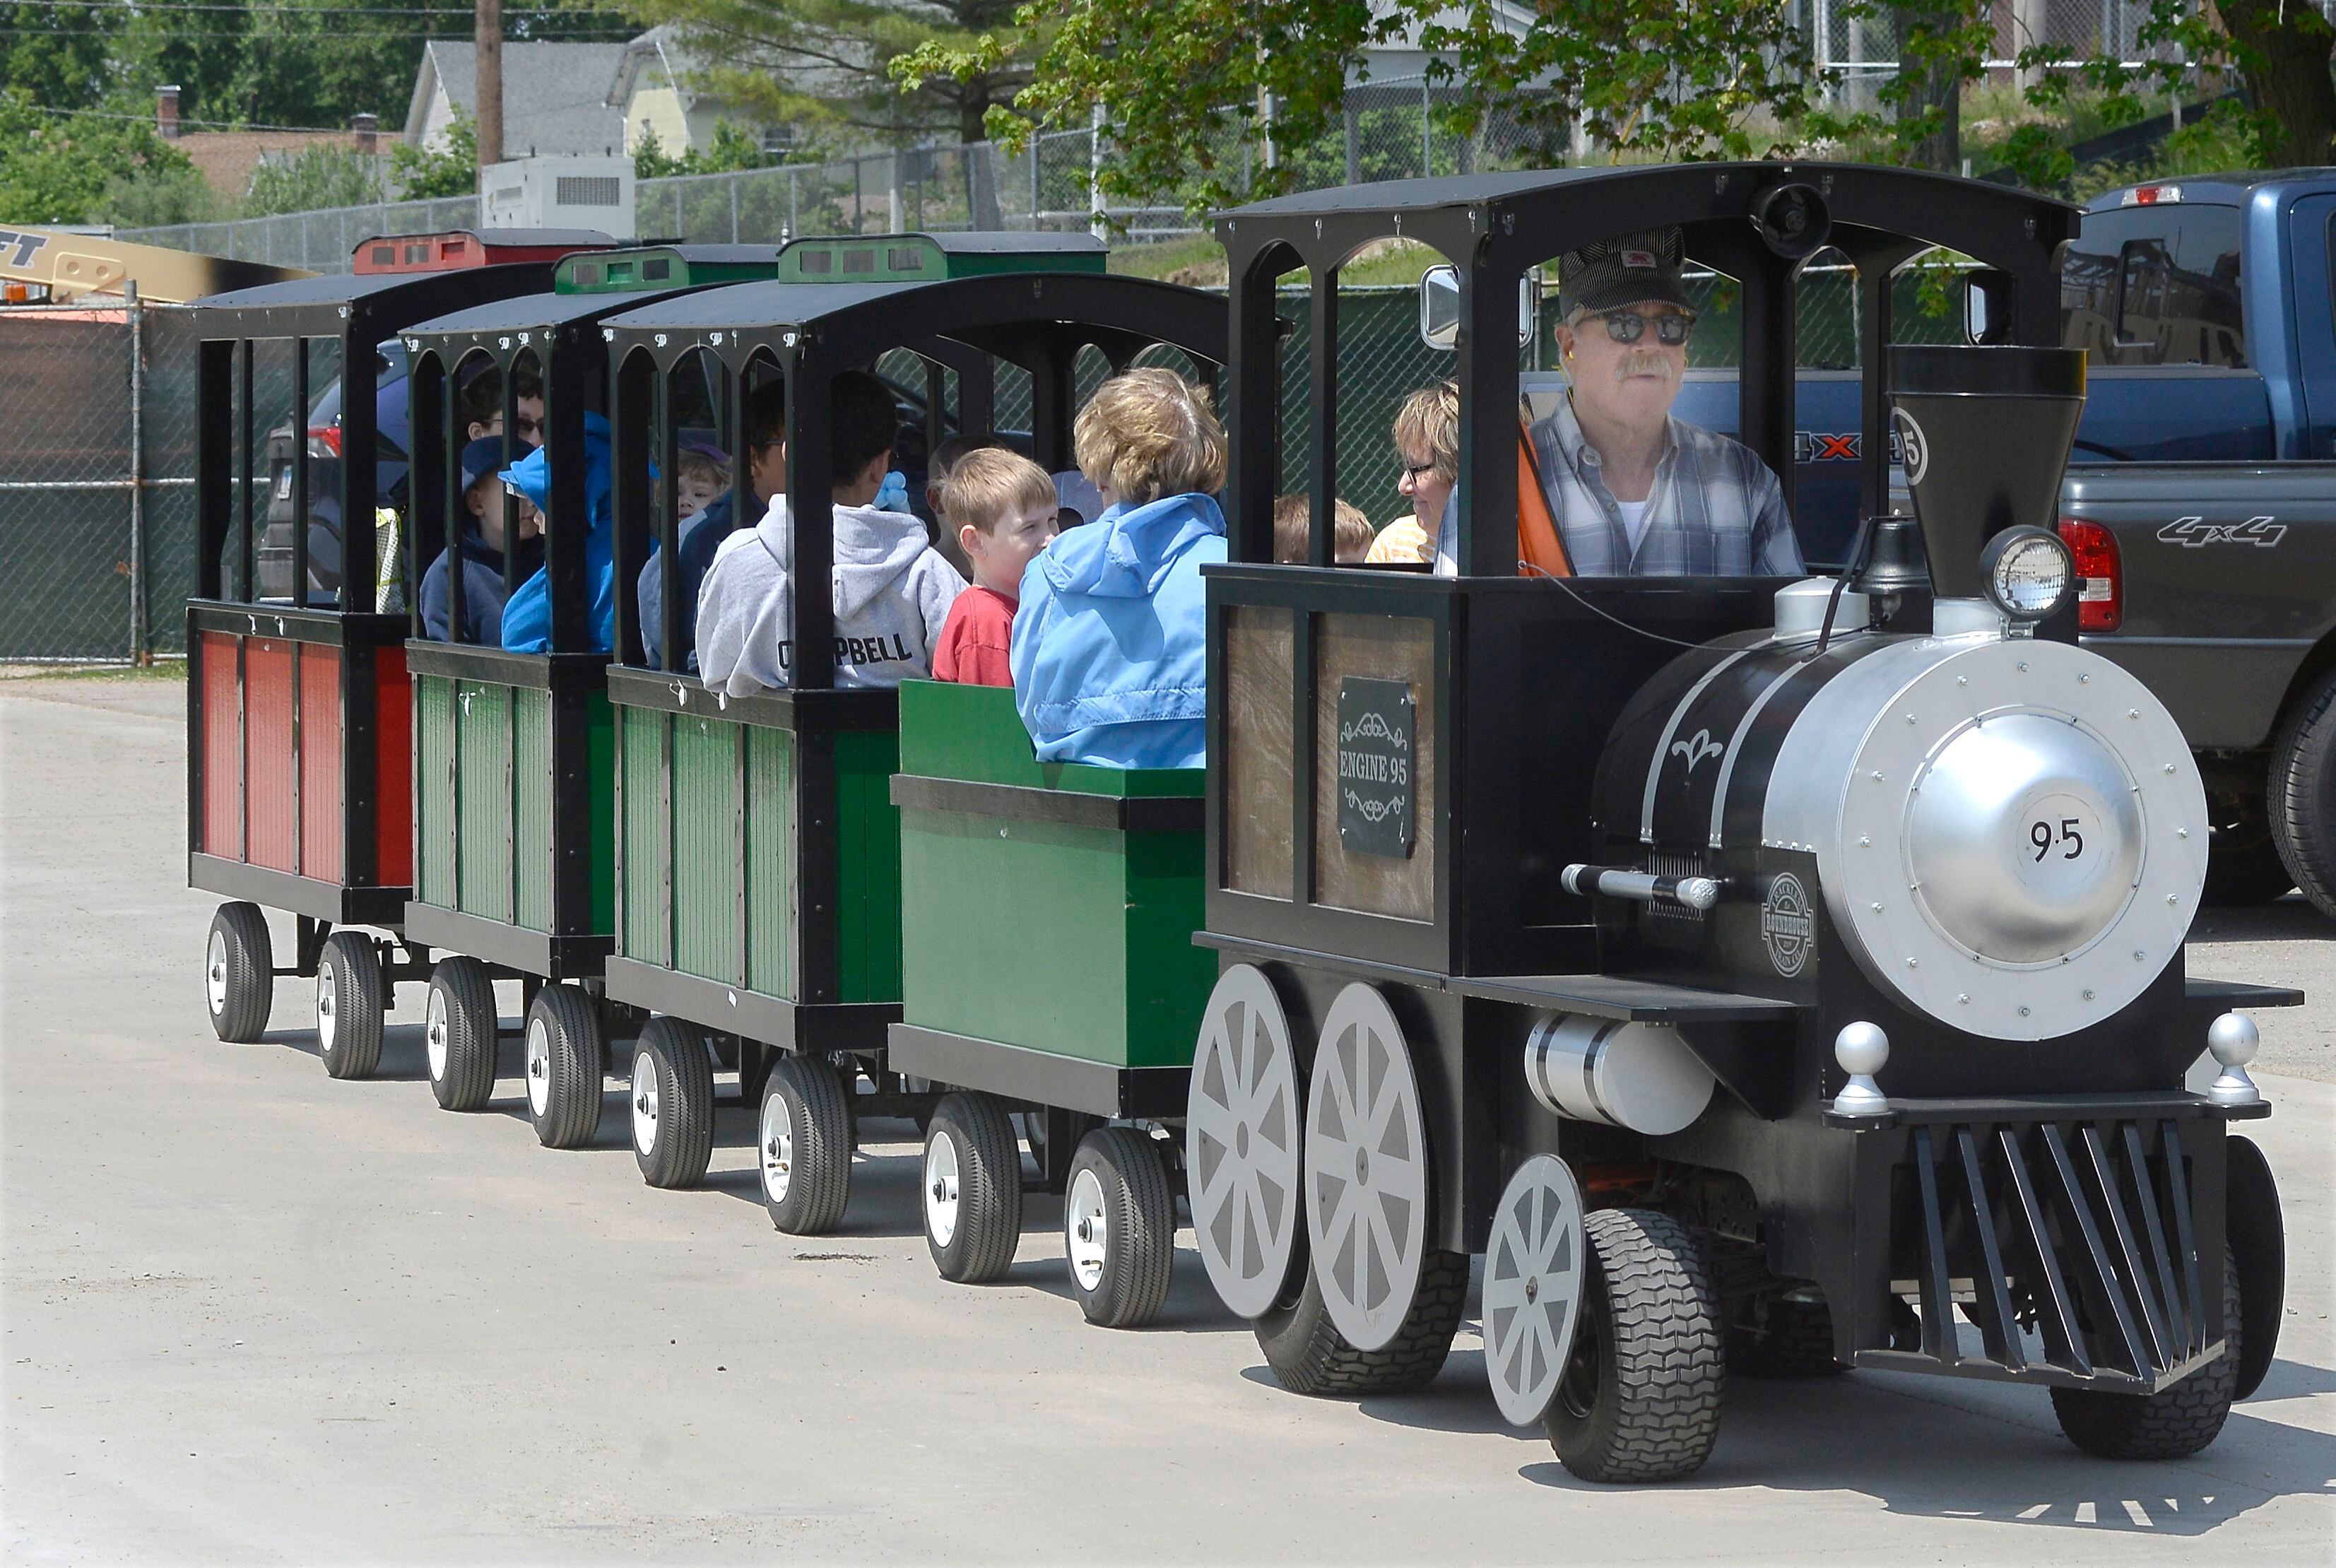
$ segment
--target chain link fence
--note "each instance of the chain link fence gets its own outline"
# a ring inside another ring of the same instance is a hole
[[[194,346],[190,312],[113,302],[102,307],[23,307],[0,309],[0,554],[14,589],[0,623],[0,660],[141,662],[158,653],[183,652],[184,634],[176,609],[194,586]]]

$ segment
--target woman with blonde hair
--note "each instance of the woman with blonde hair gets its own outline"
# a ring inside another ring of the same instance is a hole
[[[1397,414],[1392,433],[1402,470],[1397,488],[1412,502],[1412,514],[1392,521],[1379,532],[1366,559],[1372,564],[1427,564],[1434,560],[1444,513],[1457,482],[1459,393],[1455,383],[1442,381],[1410,394]]]
[[[1224,520],[1217,499],[1227,473],[1227,440],[1206,392],[1164,368],[1138,368],[1106,381],[1076,421],[1075,445],[1079,470],[1102,493],[1106,507],[1094,522],[1065,531],[1026,568],[1009,657],[1020,712],[1041,760],[1085,762],[1122,767],[1198,767],[1205,763],[1205,602],[1200,568],[1227,559]]]

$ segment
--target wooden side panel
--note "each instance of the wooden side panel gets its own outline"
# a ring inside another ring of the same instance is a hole
[[[1227,710],[1223,830],[1226,886],[1243,892],[1289,901],[1294,891],[1293,745],[1293,612],[1280,608],[1235,606],[1226,611],[1224,661]]]
[[[795,737],[787,731],[747,726],[746,854],[748,882],[748,984],[757,992],[791,999],[795,995],[794,936],[798,906],[793,852],[795,810]]]
[[[644,962],[669,966],[668,939],[667,812],[663,779],[667,714],[642,706],[618,709],[618,721],[623,726],[624,805],[621,822],[624,926],[617,934],[618,953]]]
[[[284,872],[296,871],[294,781],[293,690],[294,681],[292,645],[285,640],[256,638],[247,640],[245,671],[247,810],[248,820],[248,862]]]
[[[201,632],[203,795],[201,803],[202,842],[198,847],[203,853],[229,858],[241,858],[241,790],[240,693],[238,670],[238,638],[226,632]]]
[[[672,880],[676,939],[675,967],[689,974],[734,983],[745,978],[738,973],[740,900],[739,726],[700,716],[676,716],[673,728],[673,781],[674,839]]]
[[[507,695],[511,706],[513,767],[512,852],[516,870],[515,923],[532,930],[550,931],[552,916],[552,883],[551,824],[554,792],[551,749],[551,693],[539,689],[513,688]]]
[[[375,775],[377,885],[392,887],[410,885],[413,878],[412,712],[404,649],[395,645],[376,649],[374,656],[376,701]]]
[[[414,890],[417,900],[441,908],[455,908],[455,871],[453,841],[453,803],[450,760],[453,737],[453,681],[444,677],[423,676],[413,682],[418,716],[415,740],[416,811],[420,842],[419,879]]]
[[[300,698],[300,869],[304,875],[329,881],[341,881],[344,799],[341,762],[344,725],[340,701],[341,650],[326,645],[305,645],[298,652]]]
[[[508,923],[512,921],[511,878],[512,871],[511,687],[463,680],[458,683],[455,721],[455,809],[458,826],[455,907],[463,912]]]
[[[1434,625],[1424,619],[1379,616],[1324,614],[1316,622],[1317,740],[1316,786],[1316,901],[1324,905],[1418,920],[1433,920],[1438,792],[1436,738],[1440,717],[1435,673]],[[1337,773],[1338,691],[1349,676],[1409,683],[1415,703],[1416,842],[1406,859],[1348,852],[1340,838]]]

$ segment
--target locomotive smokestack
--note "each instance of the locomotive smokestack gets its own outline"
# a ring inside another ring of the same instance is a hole
[[[2020,523],[2052,528],[2059,492],[2085,398],[2085,356],[2082,351],[2039,347],[1910,346],[1891,350],[1888,387],[1916,516],[1922,529],[1934,591],[1942,599],[1978,599],[1982,593],[1980,550],[1991,535]]]

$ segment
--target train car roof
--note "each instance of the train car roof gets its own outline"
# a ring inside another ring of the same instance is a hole
[[[579,252],[563,258],[556,264],[555,288],[561,293],[623,294],[706,284],[747,281],[775,277],[781,248],[774,244],[672,244],[632,245],[613,249]]]
[[[632,295],[605,293],[569,294],[552,291],[532,293],[472,306],[417,322],[402,329],[400,336],[408,339],[410,349],[420,338],[462,336],[556,327],[573,322],[605,316],[626,307]]]
[[[581,229],[457,228],[410,233],[374,235],[352,248],[352,269],[360,273],[412,274],[528,260],[550,261],[572,251],[608,249],[626,243],[602,232]]]
[[[818,282],[856,278],[866,282],[933,281],[1007,272],[1048,271],[1100,274],[1107,269],[1108,246],[1091,235],[1032,231],[968,231],[936,234],[919,232],[880,235],[806,236],[792,241],[779,251],[778,278]]]
[[[551,269],[547,262],[527,262],[445,271],[329,275],[295,279],[215,295],[196,302],[199,331],[207,338],[339,335],[346,330],[384,337],[417,320],[550,287]]]
[[[737,284],[693,292],[642,305],[610,318],[605,325],[616,331],[643,329],[758,328],[803,325],[820,317],[876,299],[911,293],[930,286],[913,282],[866,283],[791,283],[770,280]]]

